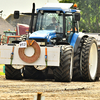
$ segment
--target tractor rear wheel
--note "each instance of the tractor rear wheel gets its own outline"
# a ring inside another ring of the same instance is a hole
[[[73,68],[73,50],[72,46],[63,46],[61,47],[60,60],[60,66],[55,68],[53,71],[55,81],[68,82],[70,82],[72,79],[72,74],[73,70],[72,72]]]
[[[22,78],[21,71],[20,69],[15,69],[11,66],[13,65],[5,65],[5,73],[6,79],[19,80],[23,79]]]
[[[43,72],[40,70],[35,69],[34,66],[31,66],[25,65],[23,75],[25,79],[45,79]]]
[[[73,76],[72,80],[75,81],[82,81],[82,72],[81,69],[83,68],[80,67],[81,63],[81,57],[80,59],[81,55],[81,52],[83,45],[84,42],[87,37],[83,37],[81,40],[77,50],[74,54],[74,58],[73,69]]]
[[[98,51],[97,44],[95,39],[91,37],[88,38],[84,41],[82,50],[81,55],[82,66],[81,64],[82,71],[82,77],[84,81],[95,81],[96,79],[98,62]]]

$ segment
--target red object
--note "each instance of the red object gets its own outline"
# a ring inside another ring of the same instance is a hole
[[[29,26],[30,25],[22,24],[17,24],[16,29],[16,35],[21,35],[28,34]]]

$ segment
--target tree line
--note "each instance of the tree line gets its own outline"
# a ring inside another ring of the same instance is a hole
[[[100,33],[100,0],[58,0],[60,4],[61,3],[76,3],[78,7],[79,10],[81,10],[81,17],[79,26],[80,28],[79,29],[80,31],[84,30],[89,33]]]

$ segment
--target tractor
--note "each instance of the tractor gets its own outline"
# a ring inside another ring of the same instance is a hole
[[[6,64],[5,65],[5,71],[6,79],[21,79],[25,78],[26,79],[44,79],[49,78],[50,74],[54,80],[55,78],[55,81],[66,82],[70,82],[71,80],[78,81],[80,80],[85,81],[94,81],[99,78],[100,74],[99,62],[98,49],[97,41],[96,41],[95,37],[91,37],[87,34],[86,34],[79,32],[80,11],[74,6],[73,5],[73,3],[56,3],[58,4],[53,3],[49,3],[44,6],[44,7],[37,9],[35,14],[35,3],[33,3],[32,13],[22,13],[31,15],[30,25],[29,28],[29,32],[25,40],[14,46],[0,46],[0,51],[2,54],[0,58],[0,63]],[[15,10],[14,14],[14,18],[18,19],[19,17],[20,12]],[[34,26],[33,22],[34,24],[34,16],[36,16],[36,21]],[[74,7],[73,9],[72,6]]]

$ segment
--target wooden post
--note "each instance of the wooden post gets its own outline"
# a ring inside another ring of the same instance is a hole
[[[38,92],[37,95],[37,100],[41,100],[41,98],[42,92]]]

